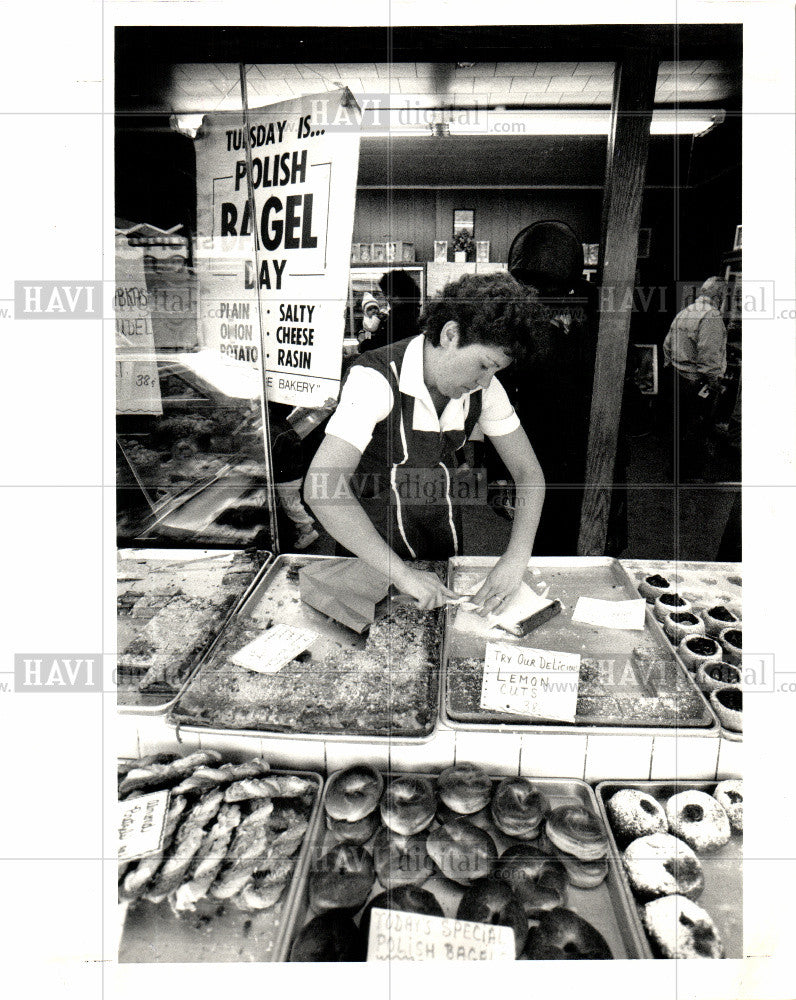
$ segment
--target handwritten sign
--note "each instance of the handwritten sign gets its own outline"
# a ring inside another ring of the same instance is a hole
[[[422,961],[426,960],[449,961],[487,961],[502,960],[513,961],[515,957],[514,931],[508,927],[440,917],[374,908],[371,913],[367,957],[367,961]]]
[[[129,246],[126,239],[117,238],[115,254],[116,270],[116,285],[114,301],[116,345],[116,414],[133,414],[162,415],[161,393],[155,357],[155,348],[150,308],[143,261],[143,248]]]
[[[581,655],[531,648],[507,643],[487,642],[486,649],[480,706],[485,709],[534,718],[571,722],[575,720]]]
[[[646,601],[643,599],[636,599],[621,601],[612,601],[583,597],[579,597],[574,611],[572,620],[579,623],[615,629],[644,631]]]
[[[163,829],[169,798],[169,790],[162,790],[119,802],[118,837],[118,861],[128,861],[147,856],[158,851],[162,845]]]
[[[318,638],[318,633],[308,629],[304,629],[282,624],[277,624],[266,631],[245,646],[231,657],[232,662],[247,669],[261,673],[276,673]]]

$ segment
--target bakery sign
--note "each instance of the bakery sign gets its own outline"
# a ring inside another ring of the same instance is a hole
[[[265,371],[269,401],[314,407],[338,396],[359,151],[359,109],[347,88],[250,110],[245,136],[240,112],[207,114],[195,141],[197,165],[197,232],[196,261],[200,301],[200,347],[216,352],[224,364]],[[346,128],[326,128],[345,114]],[[246,145],[252,158],[249,169]],[[249,201],[252,188],[254,212]]]

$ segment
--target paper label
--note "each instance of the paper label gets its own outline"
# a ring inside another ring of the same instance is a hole
[[[118,861],[128,861],[144,857],[158,851],[162,847],[163,830],[169,799],[169,790],[163,790],[150,793],[118,803]]]
[[[645,623],[645,613],[646,603],[644,599],[636,599],[620,601],[610,601],[584,597],[579,597],[573,615],[572,621],[595,626],[617,629],[643,631]]]
[[[541,719],[571,722],[575,720],[581,658],[578,654],[536,649],[507,643],[487,642],[486,649],[480,706],[485,709]]]
[[[283,624],[277,624],[260,635],[241,649],[231,657],[231,661],[237,665],[261,673],[275,673],[306,649],[318,638],[318,633],[308,629],[299,628]]]
[[[163,415],[159,380],[155,356],[155,347],[143,261],[143,247],[130,247],[125,240],[116,240],[116,287],[114,300],[116,344],[116,414],[138,414]]]
[[[447,961],[487,961],[502,960],[515,961],[515,945],[514,932],[510,927],[483,924],[469,921],[374,908],[371,913],[367,957],[367,961],[422,961],[426,960]]]

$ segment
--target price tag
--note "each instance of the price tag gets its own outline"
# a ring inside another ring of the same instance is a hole
[[[275,673],[302,652],[318,638],[318,633],[308,629],[304,629],[278,623],[263,633],[232,656],[231,661],[237,665],[259,673]]]
[[[645,622],[645,613],[646,603],[644,599],[634,599],[622,601],[609,601],[579,596],[573,615],[572,621],[585,624],[616,629],[643,631]]]
[[[507,643],[487,642],[486,649],[480,706],[485,709],[541,719],[571,722],[575,720],[581,657],[577,654],[535,649]]]
[[[118,803],[119,820],[118,825],[118,861],[128,861],[144,857],[157,852],[162,847],[163,829],[169,798],[169,790],[163,790],[150,793]]]
[[[367,961],[422,961],[426,960],[449,961],[491,961],[500,960],[515,961],[515,942],[513,929],[504,926],[483,924],[455,919],[374,908],[371,912],[367,957]]]

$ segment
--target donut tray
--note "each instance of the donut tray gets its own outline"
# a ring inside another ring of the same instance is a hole
[[[367,638],[347,628],[301,601],[298,577],[298,571],[304,566],[340,559],[335,556],[284,554],[276,557],[238,608],[214,647],[215,652],[228,634],[230,624],[247,616],[264,623],[271,621],[312,630],[319,636],[308,648],[315,661],[327,654],[339,655],[341,650],[362,651]],[[357,729],[355,723],[346,723],[337,728],[284,725],[263,722],[262,728],[231,726],[213,719],[211,710],[207,716],[199,715],[204,709],[202,699],[192,688],[204,670],[213,670],[220,658],[207,656],[186,682],[171,707],[167,721],[182,731],[229,735],[230,731],[240,735],[262,736],[265,732],[270,736],[287,739],[303,739],[326,736],[348,743],[418,744],[430,741],[436,731],[439,719],[440,668],[433,670],[430,678],[428,704],[429,723],[413,732],[394,732],[389,734],[382,730]],[[241,695],[233,695],[244,709],[252,704]]]
[[[117,550],[117,561],[128,560],[167,568],[174,573],[174,582],[189,580],[191,570],[201,570],[202,564],[218,567],[231,560],[240,550],[165,548],[130,548]],[[166,714],[176,703],[179,693],[147,693],[117,685],[117,711],[121,714],[149,715],[153,716]],[[220,624],[209,637],[204,647],[198,651],[181,684],[181,689],[215,648],[226,626],[257,586],[273,559],[273,553],[259,550],[256,557],[262,562],[253,578],[246,586]],[[190,584],[187,591],[190,594]]]
[[[676,584],[700,611],[723,603],[742,620],[742,565],[737,563],[683,561],[621,560],[622,564],[640,586],[646,576],[658,574]],[[743,740],[743,734],[726,728],[720,724],[720,737],[738,743]],[[708,698],[703,693],[706,703]]]
[[[524,581],[538,594],[548,587],[550,599],[557,598],[563,603],[562,612],[521,639],[498,629],[471,631],[457,627],[458,606],[447,607],[443,663],[441,721],[452,729],[488,732],[632,733],[642,735],[669,735],[675,728],[694,736],[717,737],[720,723],[675,651],[671,647],[651,609],[646,609],[644,631],[601,628],[571,621],[579,595],[605,600],[639,599],[636,586],[618,560],[607,557],[532,558],[525,572]],[[576,654],[595,663],[599,679],[584,683],[582,669],[576,718],[573,724],[540,720],[480,708],[480,696],[486,642],[499,641],[528,647]],[[457,557],[449,560],[448,586],[459,593],[469,593],[496,563],[493,557]],[[647,678],[634,665],[633,650],[643,646],[663,668]],[[599,676],[606,670],[607,681],[603,683]]]
[[[743,834],[733,831],[727,844],[715,852],[696,852],[702,865],[705,881],[704,890],[695,902],[708,912],[714,921],[723,940],[726,958],[739,959],[744,958],[743,937]],[[595,792],[600,814],[608,830],[612,853],[617,857],[623,890],[644,944],[644,958],[654,958],[640,917],[641,905],[636,902],[621,860],[622,852],[617,845],[607,813],[606,802],[616,792],[624,788],[638,789],[652,796],[663,806],[672,795],[689,790],[698,790],[713,794],[717,781],[603,781],[596,785]]]
[[[202,963],[277,962],[286,961],[291,940],[289,914],[295,909],[297,888],[305,881],[312,846],[323,814],[320,808],[323,779],[319,773],[299,770],[272,769],[269,774],[295,776],[311,779],[317,784],[317,792],[309,819],[309,825],[287,890],[274,907],[256,912],[245,912],[223,901],[199,904],[196,913],[176,916],[166,899],[157,904],[144,900],[121,904],[122,922],[118,953],[118,963]]]
[[[604,937],[615,959],[635,959],[645,957],[645,941],[624,886],[616,858],[609,852],[609,868],[607,877],[602,884],[592,889],[581,889],[567,885],[567,906],[594,926]],[[546,794],[552,807],[569,804],[586,806],[599,815],[594,794],[589,785],[580,779],[558,778],[534,778],[532,782]],[[436,897],[446,917],[455,917],[464,888],[438,872],[421,885]],[[290,916],[290,940],[315,915],[308,904],[308,864],[295,895],[295,907]],[[490,834],[500,855],[511,845],[523,842],[521,838],[510,838],[497,829],[489,816],[482,813],[473,818],[475,823]],[[325,811],[322,805],[311,857],[319,858],[338,843],[326,827]],[[384,890],[377,879],[365,904]],[[417,772],[412,775],[429,778],[436,791],[437,774]],[[404,772],[384,773],[385,782],[401,776]],[[364,846],[368,853],[372,854],[374,835]],[[324,804],[328,789],[334,774],[327,779],[323,799]],[[435,818],[429,830],[437,828],[440,824]],[[501,779],[493,777],[493,787]],[[359,912],[354,919],[359,924]]]

